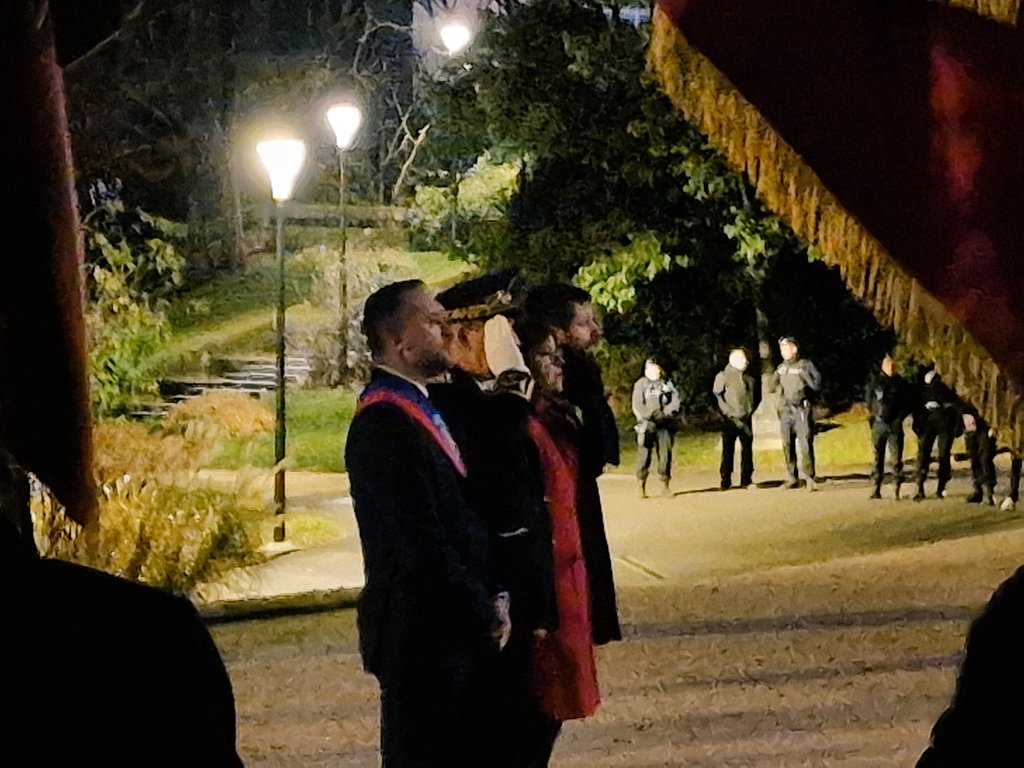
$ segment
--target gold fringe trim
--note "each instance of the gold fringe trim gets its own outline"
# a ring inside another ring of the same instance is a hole
[[[765,206],[787,221],[797,235],[818,248],[827,264],[836,267],[852,293],[864,301],[882,324],[893,328],[912,352],[925,359],[934,360],[944,379],[978,407],[985,419],[999,431],[1001,441],[1019,452],[1024,446],[1024,394],[948,311],[897,263],[873,237],[844,208],[794,150],[788,146],[760,114],[704,56],[692,48],[660,7],[655,14],[649,58],[667,94],[688,119],[723,151],[729,163],[747,175]]]
[[[1020,12],[1021,0],[930,0],[940,4],[963,8],[1002,23],[1017,26]]]

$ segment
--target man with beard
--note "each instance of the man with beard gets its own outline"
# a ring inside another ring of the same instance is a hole
[[[472,694],[482,659],[507,642],[510,631],[507,594],[496,594],[487,571],[487,531],[462,494],[467,468],[442,416],[428,396],[426,382],[451,367],[445,348],[445,311],[420,281],[404,281],[383,287],[366,300],[363,327],[375,367],[350,428],[345,455],[363,551],[366,582],[357,607],[360,647],[365,668],[377,677],[381,688],[381,749],[384,768],[415,766],[458,766],[484,764]]]
[[[480,514],[490,534],[494,578],[510,595],[510,611],[514,630],[507,649],[485,665],[482,687],[500,694],[482,702],[483,728],[507,746],[490,758],[489,765],[525,767],[545,764],[553,742],[549,721],[541,716],[529,682],[530,659],[537,639],[557,626],[552,566],[552,544],[540,458],[529,431],[531,378],[508,315],[516,312],[516,273],[506,270],[467,280],[439,293],[438,300],[448,312],[448,355],[455,364],[446,382],[429,386],[430,395],[451,429],[467,466],[467,499]]]
[[[608,403],[599,366],[587,353],[602,336],[599,319],[586,291],[567,284],[539,285],[528,293],[523,312],[533,323],[549,329],[564,356],[563,375],[563,395],[578,410],[581,422],[579,479],[577,512],[590,587],[594,641],[598,645],[621,639],[612,569],[597,482],[606,465],[618,466],[619,460],[619,436],[613,413]]]

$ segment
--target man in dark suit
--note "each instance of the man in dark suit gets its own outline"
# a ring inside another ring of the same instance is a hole
[[[621,638],[612,568],[597,481],[606,465],[617,466],[619,462],[619,438],[617,426],[605,392],[600,368],[587,352],[601,339],[602,331],[596,311],[586,291],[571,285],[551,284],[536,287],[528,294],[524,307],[525,320],[531,325],[549,329],[564,356],[563,393],[566,399],[579,410],[581,423],[580,470],[577,512],[590,589],[594,642],[600,645]]]
[[[444,420],[428,396],[425,383],[450,368],[446,347],[444,310],[419,280],[386,285],[366,300],[363,328],[376,367],[350,428],[345,455],[364,556],[366,583],[358,605],[360,646],[365,668],[377,677],[381,688],[381,748],[384,767],[486,765],[477,738],[474,688],[481,658],[506,642],[510,631],[507,595],[496,594],[488,574],[487,530],[464,498],[465,464]]]

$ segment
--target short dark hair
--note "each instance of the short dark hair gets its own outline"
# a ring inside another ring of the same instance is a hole
[[[528,319],[529,324],[552,329],[568,330],[573,320],[577,305],[590,303],[591,298],[588,292],[571,284],[555,283],[537,286],[530,290],[524,304],[524,314]]]
[[[409,293],[426,288],[423,281],[416,279],[395,282],[384,286],[376,291],[367,298],[364,307],[362,325],[362,331],[367,340],[368,347],[372,355],[376,355],[383,351],[386,337],[400,333],[404,324],[406,298]]]

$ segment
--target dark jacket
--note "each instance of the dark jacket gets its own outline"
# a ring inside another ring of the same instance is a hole
[[[808,359],[800,358],[793,361],[780,363],[773,376],[771,390],[780,394],[779,401],[779,407],[796,406],[806,406],[817,397],[821,387],[821,376],[814,364]]]
[[[565,356],[563,393],[569,403],[579,410],[581,423],[580,440],[580,471],[577,509],[582,545],[590,587],[594,643],[601,644],[621,638],[612,568],[597,481],[605,464],[617,465],[619,461],[618,433],[613,414],[606,398],[599,368],[584,352],[566,347]]]
[[[357,607],[360,644],[365,669],[378,675],[384,669],[443,654],[474,654],[495,622],[491,599],[493,586],[487,574],[487,532],[478,515],[467,505],[462,488],[463,479],[452,462],[429,433],[396,406],[380,403],[358,411],[350,427],[345,455],[364,558],[366,582]],[[377,370],[370,382],[412,388],[396,377]]]
[[[619,439],[617,424],[606,396],[599,366],[583,351],[567,346],[563,351],[565,360],[563,370],[563,392],[566,399],[579,409],[581,425],[581,475],[595,478],[603,472],[605,465],[617,466],[620,460]]]
[[[873,424],[877,419],[889,425],[901,421],[913,411],[912,395],[909,384],[898,374],[890,376],[880,373],[874,376],[865,389],[865,398],[869,411],[869,421]]]
[[[205,766],[228,768],[242,765],[235,748],[236,730],[234,701],[230,681],[211,636],[188,600],[72,563],[18,557],[13,540],[0,541],[0,659],[4,659],[0,687],[0,752],[6,765],[35,766]]]
[[[456,368],[449,383],[429,387],[431,398],[443,415],[460,449],[468,471],[466,488],[468,502],[480,515],[490,534],[492,575],[499,587],[510,592],[513,627],[517,629],[556,628],[557,620],[552,565],[551,527],[545,499],[544,478],[537,449],[528,432],[531,404],[522,396],[509,392],[484,392],[469,374]]]
[[[717,374],[713,383],[712,392],[716,399],[720,411],[725,417],[735,420],[745,420],[750,419],[760,400],[755,380],[751,375],[730,365],[726,365],[724,369]]]
[[[642,376],[634,383],[631,399],[632,411],[638,422],[638,431],[647,431],[661,429],[674,430],[678,428],[681,408],[680,396],[674,384],[670,381],[661,379],[654,381]]]
[[[959,417],[959,400],[954,391],[936,373],[929,382],[922,378],[920,382],[914,410],[913,429],[919,436],[930,430],[937,432],[948,432],[952,435],[959,434],[963,427]]]

